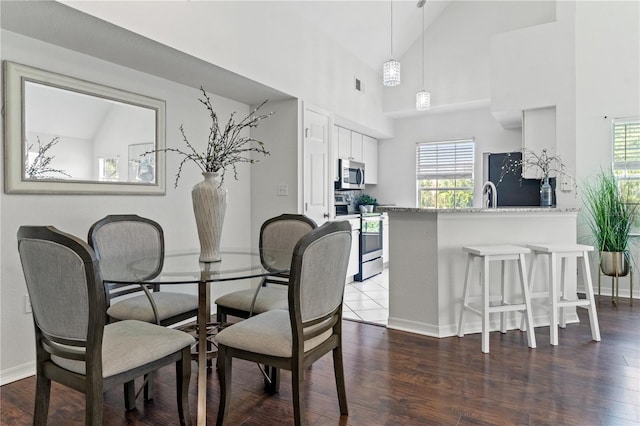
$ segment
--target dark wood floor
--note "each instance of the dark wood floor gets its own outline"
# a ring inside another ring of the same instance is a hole
[[[381,327],[345,321],[344,355],[350,415],[340,419],[330,356],[322,358],[308,372],[305,385],[307,422],[313,425],[640,425],[640,301],[632,308],[624,298],[617,309],[604,297],[599,307],[602,343],[592,342],[586,312],[579,309],[581,323],[570,325],[560,332],[560,345],[554,348],[548,344],[549,327],[536,328],[538,348],[533,350],[527,347],[525,334],[515,330],[503,335],[497,332],[491,334],[491,354],[481,354],[479,334],[439,339],[390,330]],[[269,396],[263,392],[261,375],[254,364],[235,361],[234,366],[233,397],[229,425],[292,425],[290,374],[284,372],[280,394]],[[173,425],[177,423],[173,368],[165,368],[158,374],[155,401],[145,404],[139,400],[136,410],[125,413],[121,389],[113,389],[105,394],[105,425]],[[1,387],[1,425],[31,425],[34,394],[34,378],[28,378]],[[84,400],[82,395],[55,384],[52,389],[49,424],[69,426],[83,424]],[[217,376],[212,373],[209,378],[208,423],[215,424],[219,397]],[[194,371],[191,384],[191,414],[195,422],[196,400],[196,376]]]

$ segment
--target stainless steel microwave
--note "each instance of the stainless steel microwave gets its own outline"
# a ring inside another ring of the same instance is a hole
[[[338,175],[339,179],[336,183],[336,189],[365,189],[365,164],[345,159],[338,159]]]

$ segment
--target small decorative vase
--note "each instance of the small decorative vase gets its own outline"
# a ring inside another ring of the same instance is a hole
[[[194,186],[192,190],[192,194],[193,206],[201,251],[199,260],[202,262],[216,262],[221,260],[220,253],[220,243],[227,202],[227,188],[215,179],[219,174],[211,172],[203,172],[204,180]]]
[[[540,190],[540,207],[552,207],[552,188],[549,182],[549,178],[545,176],[542,184]]]

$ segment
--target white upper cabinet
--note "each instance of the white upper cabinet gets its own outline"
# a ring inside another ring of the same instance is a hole
[[[338,153],[337,157],[341,159],[351,159],[351,131],[347,129],[340,127],[336,126],[338,130]]]
[[[351,160],[359,162],[363,162],[363,135],[359,133],[352,131],[351,134]]]
[[[362,148],[362,134],[337,126],[338,132],[338,154],[337,158],[351,160],[361,162],[363,161]]]
[[[363,161],[365,165],[365,184],[378,184],[378,141],[370,136],[363,135],[362,145],[363,157]]]

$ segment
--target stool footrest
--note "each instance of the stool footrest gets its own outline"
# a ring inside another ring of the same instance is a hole
[[[579,299],[574,301],[562,300],[558,302],[558,307],[571,307],[586,306],[591,305],[590,301],[586,299]]]
[[[499,305],[489,306],[487,310],[490,313],[503,312],[522,311],[526,310],[526,306],[523,302],[518,304],[505,304]],[[464,308],[476,314],[481,316],[483,313],[482,307],[477,307],[470,305],[465,305]]]

